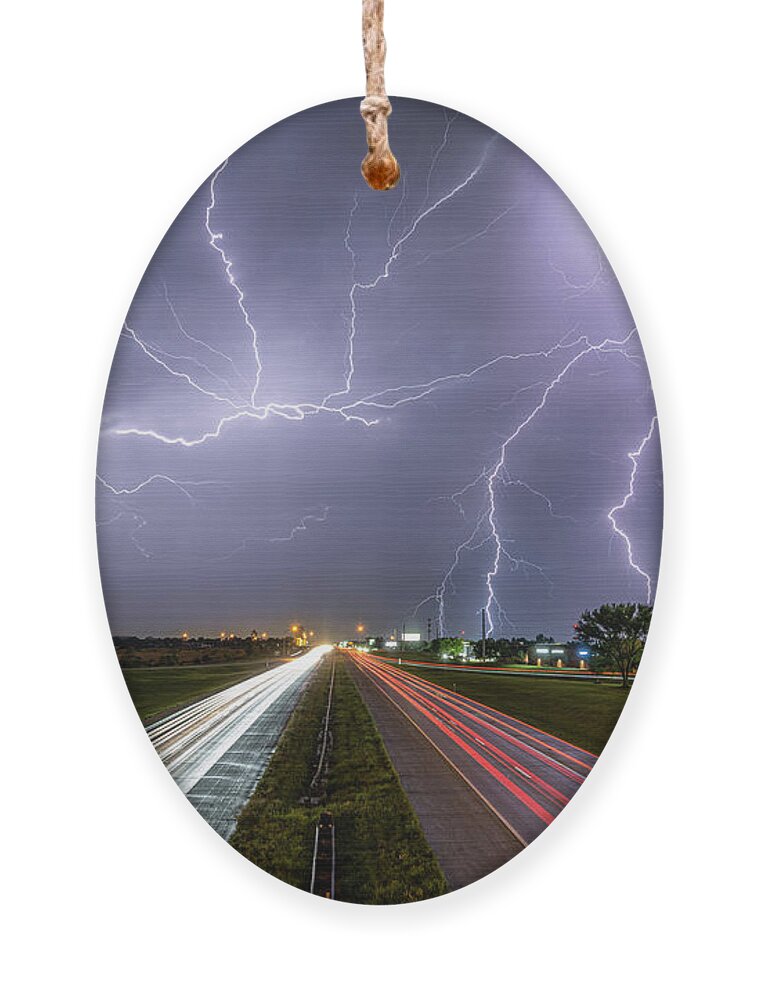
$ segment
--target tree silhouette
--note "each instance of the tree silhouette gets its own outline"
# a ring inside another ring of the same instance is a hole
[[[631,675],[638,667],[648,633],[653,608],[649,605],[625,603],[603,605],[592,611],[584,611],[575,627],[576,635],[579,640],[592,646],[595,652],[621,673],[623,687],[628,687]]]

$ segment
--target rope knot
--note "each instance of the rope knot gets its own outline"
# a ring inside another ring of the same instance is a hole
[[[394,187],[400,177],[400,169],[389,145],[387,120],[392,111],[391,105],[386,93],[384,78],[384,65],[386,46],[383,31],[383,0],[363,0],[363,41],[366,72],[366,96],[361,103],[360,110],[366,126],[368,152],[362,163],[362,174],[369,185],[376,190],[386,190]]]
[[[380,115],[389,116],[392,111],[391,103],[386,95],[368,95],[362,101],[360,107],[360,112],[366,121],[370,118],[374,120]]]

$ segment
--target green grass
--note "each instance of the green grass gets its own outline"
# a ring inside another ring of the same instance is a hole
[[[265,670],[267,663],[255,660],[243,663],[223,664],[171,668],[167,667],[134,667],[123,670],[123,675],[134,704],[143,722],[161,713],[214,693]]]
[[[336,898],[353,903],[384,904],[408,902],[440,895],[446,891],[445,880],[389,759],[375,725],[340,657],[336,671],[333,704],[333,744],[326,785],[326,802],[314,808],[298,801],[307,794],[317,750],[317,739],[326,704],[330,668],[325,665],[307,689],[258,788],[240,816],[231,844],[254,863],[287,883],[309,889],[314,829],[319,813],[325,809],[334,813],[337,865]]]
[[[561,679],[536,679],[498,675],[470,674],[463,671],[451,672],[403,664],[402,669],[440,686],[457,692],[527,722],[596,754],[601,752],[609,737],[625,704],[628,690],[616,685]]]

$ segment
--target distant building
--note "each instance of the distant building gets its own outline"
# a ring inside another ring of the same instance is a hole
[[[530,645],[528,649],[528,664],[541,666],[566,667],[584,669],[588,667],[592,652],[586,644],[572,641],[565,643],[557,643],[541,642]]]
[[[402,633],[402,641],[404,645],[419,645],[422,640],[422,635],[420,631],[407,631]]]

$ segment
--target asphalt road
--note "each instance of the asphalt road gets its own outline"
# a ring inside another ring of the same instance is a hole
[[[498,818],[405,715],[401,713],[368,676],[354,666],[354,678],[361,695],[373,718],[404,790],[419,821],[427,841],[444,873],[449,892],[468,885],[496,870],[519,853],[524,846]]]
[[[306,681],[331,646],[318,647],[295,659],[250,678],[188,706],[147,727],[148,734],[159,755],[179,787],[209,824],[226,840],[231,836],[239,813],[258,783],[275,749],[282,731],[298,700]]]
[[[414,676],[371,655],[351,652],[359,670],[427,739],[457,773],[524,846],[534,840],[560,812],[579,788],[597,759],[595,755],[501,712]]]

